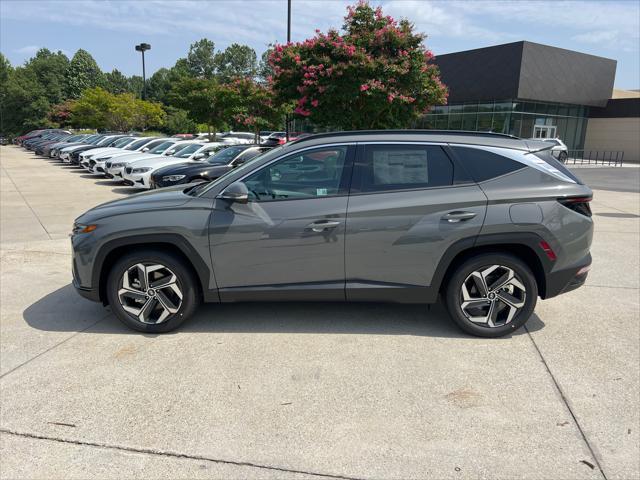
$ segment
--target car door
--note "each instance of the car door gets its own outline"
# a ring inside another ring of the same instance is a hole
[[[344,244],[348,189],[355,146],[337,145],[304,149],[279,158],[242,178],[251,195],[248,203],[231,202],[216,198],[210,225],[210,244],[215,275],[222,301],[271,299],[328,300],[344,300]]]
[[[457,171],[444,146],[432,144],[367,144],[359,146],[355,164],[347,215],[347,229],[345,253],[346,295],[348,300],[394,300],[412,302],[425,302],[432,299],[434,292],[429,290],[436,267],[449,246],[459,240],[477,235],[483,224],[487,200],[481,189],[467,178],[465,172]]]

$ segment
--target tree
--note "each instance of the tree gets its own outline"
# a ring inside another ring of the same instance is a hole
[[[53,53],[46,48],[42,48],[26,63],[24,68],[33,71],[37,78],[38,83],[43,87],[47,100],[52,104],[56,104],[62,102],[65,98],[65,75],[66,71],[69,66],[69,59],[60,51]]]
[[[159,102],[166,103],[167,95],[171,88],[171,78],[170,80],[171,71],[166,68],[159,68],[150,78],[147,82],[147,95],[148,99],[154,100]]]
[[[72,99],[68,99],[61,103],[53,106],[50,111],[48,117],[50,121],[60,127],[73,126],[72,117],[73,111],[76,101]]]
[[[39,82],[34,70],[23,67],[13,69],[4,61],[2,76],[2,113],[1,111],[3,133],[19,133],[36,128],[53,126],[47,116],[50,106],[44,87]]]
[[[196,122],[189,118],[188,112],[186,110],[170,107],[165,107],[166,117],[162,131],[169,135],[172,135],[180,133],[196,133],[198,129]]]
[[[258,68],[257,74],[260,79],[264,82],[268,82],[271,77],[273,77],[273,69],[270,63],[269,58],[273,52],[273,48],[271,47],[263,52]]]
[[[316,36],[301,43],[276,45],[269,59],[274,71],[271,85],[280,101],[296,101],[295,113],[301,117],[307,117],[317,125],[345,129],[369,129],[406,128],[420,115],[434,105],[446,103],[447,89],[440,81],[438,68],[430,62],[433,56],[423,45],[424,35],[413,32],[413,25],[407,20],[397,21],[388,16],[384,16],[380,7],[374,9],[362,1],[356,7],[349,7],[341,35],[335,30],[330,30],[325,34],[317,31]]]
[[[254,77],[257,72],[257,57],[255,52],[251,47],[234,43],[221,52],[217,53],[214,60],[216,73],[222,81],[228,81],[233,78],[238,77]]]
[[[79,49],[75,54],[70,62],[65,74],[65,93],[68,98],[78,98],[82,93],[86,89],[104,85],[104,81],[103,74],[99,67],[91,55],[83,49]]]
[[[272,128],[276,128],[281,122],[283,117],[288,111],[287,105],[277,102],[270,87],[256,82],[251,78],[246,77],[237,79],[231,83],[228,87],[236,96],[230,100],[232,117],[235,127],[248,128],[255,133],[257,138],[260,130]]]
[[[73,105],[71,112],[71,121],[74,126],[99,129],[105,129],[109,127],[108,113],[113,107],[113,95],[99,86],[94,88],[86,89]]]
[[[130,92],[130,84],[129,79],[118,70],[113,68],[112,72],[104,74],[104,88],[111,93],[116,94]]]
[[[227,126],[227,122],[237,104],[237,93],[227,85],[219,83],[216,79],[184,78],[174,86],[169,97],[172,104],[187,111],[191,119],[197,122],[206,124],[209,128],[213,127],[215,140],[215,132],[222,130]]]
[[[205,38],[204,38],[192,44],[191,44],[186,60],[186,65],[191,76],[198,78],[212,78],[214,75],[216,66],[214,48],[215,50],[215,43]]]
[[[136,97],[141,98],[144,84],[142,77],[138,75],[134,75],[128,78],[128,92],[133,93]]]

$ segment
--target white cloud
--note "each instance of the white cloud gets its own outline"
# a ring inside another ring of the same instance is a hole
[[[30,46],[26,46],[16,49],[15,51],[22,54],[27,55],[35,55],[35,53],[42,47],[33,45],[28,45]]]

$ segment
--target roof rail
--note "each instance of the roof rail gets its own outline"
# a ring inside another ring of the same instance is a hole
[[[296,140],[290,143],[300,143],[314,139],[340,136],[361,135],[397,134],[416,135],[414,134],[427,135],[449,135],[472,136],[495,138],[495,137],[515,139],[520,140],[520,137],[508,134],[491,132],[466,131],[462,130],[437,130],[415,129],[391,129],[387,130],[361,130],[341,131],[312,134]]]

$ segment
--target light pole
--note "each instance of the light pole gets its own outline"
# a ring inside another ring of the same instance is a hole
[[[146,98],[146,80],[145,63],[145,59],[144,52],[151,49],[151,45],[147,43],[142,43],[135,46],[135,50],[141,52],[142,56],[143,81],[142,99],[145,100]]]
[[[291,42],[291,0],[287,0],[287,43]],[[289,121],[289,116],[288,113],[285,117],[285,121],[286,143],[290,138],[289,132],[290,134]]]

